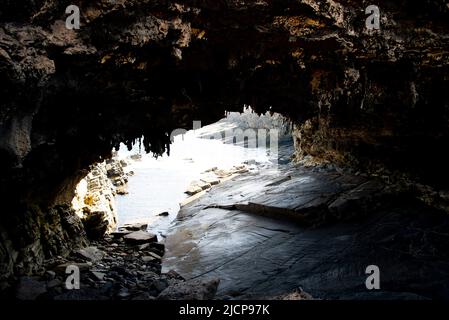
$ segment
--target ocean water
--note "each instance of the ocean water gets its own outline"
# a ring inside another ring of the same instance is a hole
[[[188,131],[184,136],[176,136],[174,142],[171,146],[170,156],[164,155],[156,159],[150,154],[141,153],[142,161],[132,161],[131,169],[135,174],[129,178],[128,187],[129,195],[118,195],[116,199],[119,225],[136,222],[144,222],[149,224],[148,230],[163,237],[171,222],[175,219],[180,207],[179,203],[188,197],[184,192],[191,182],[199,179],[201,174],[208,169],[215,167],[222,169],[229,169],[233,166],[241,164],[245,161],[254,160],[260,164],[269,163],[270,159],[268,150],[264,147],[254,148],[246,148],[232,144],[226,144],[219,140],[199,138],[199,136],[209,131],[220,130],[219,123],[196,130]],[[139,153],[139,148],[137,144],[130,152],[123,145],[118,152],[119,158],[126,158],[133,154]],[[169,217],[159,216],[160,212],[169,212]]]

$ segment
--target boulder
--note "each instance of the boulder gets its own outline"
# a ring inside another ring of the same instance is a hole
[[[163,243],[159,242],[153,242],[155,243],[151,243],[150,246],[151,249],[154,249],[158,251],[163,252],[165,251],[165,245]]]
[[[132,224],[126,224],[118,229],[120,230],[118,231],[136,231],[143,230],[145,231],[147,229],[148,225],[147,223],[134,223]]]
[[[183,281],[185,280],[179,273],[172,269],[169,270],[169,271],[164,274],[169,277],[171,279],[181,280]]]
[[[121,161],[120,159],[120,164],[122,167],[123,168],[128,166],[128,162],[126,160],[122,159]]]
[[[202,182],[212,185],[210,186],[216,185],[220,183],[220,179],[213,177],[205,177],[200,179],[202,180],[200,181],[204,181]]]
[[[96,262],[100,260],[104,257],[104,252],[94,246],[90,246],[90,247],[83,248],[76,251],[75,254],[88,261]]]
[[[201,180],[199,181],[198,182],[197,180],[196,185],[199,187],[203,190],[207,190],[207,189],[211,188],[211,184],[203,181]]]
[[[214,171],[214,173],[218,176],[216,177],[223,179],[221,178],[225,178],[228,177],[232,175],[232,172],[231,172],[221,169],[217,170]]]
[[[156,261],[156,258],[152,256],[144,256],[140,259],[142,259],[142,261],[146,263]]]
[[[197,185],[195,184],[191,184],[191,186],[190,184],[185,192],[187,194],[191,196],[196,194],[202,191],[203,189]]]
[[[137,161],[141,161],[142,159],[142,155],[140,154],[134,154],[129,157],[131,160]]]
[[[120,161],[114,159],[110,159],[106,161],[106,166],[107,174],[108,178],[112,178],[123,177],[125,176],[125,174]]]
[[[108,217],[108,212],[104,211],[95,211],[93,212],[89,212],[83,217],[82,221],[87,235],[89,239],[94,240],[98,240],[103,238],[108,231],[110,227],[110,223]]]
[[[157,242],[157,236],[154,234],[150,233],[146,231],[140,230],[141,231],[136,231],[126,235],[123,238],[126,243],[135,245],[153,242]]]
[[[121,195],[125,195],[129,194],[129,192],[127,186],[128,185],[121,185],[116,188],[116,194]]]

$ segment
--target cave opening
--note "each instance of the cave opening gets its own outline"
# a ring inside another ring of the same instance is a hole
[[[195,272],[208,268],[208,258],[213,260],[220,254],[233,248],[244,248],[247,241],[234,233],[232,243],[227,239],[230,234],[228,227],[217,228],[218,224],[209,219],[193,219],[193,226],[199,223],[205,226],[204,230],[191,229],[177,225],[183,220],[182,215],[197,203],[199,199],[207,198],[216,208],[231,206],[241,202],[241,197],[248,197],[248,193],[257,194],[257,188],[274,181],[273,185],[284,182],[286,167],[294,162],[292,158],[294,151],[291,122],[280,114],[268,112],[258,115],[249,106],[245,106],[242,112],[225,112],[225,116],[215,123],[202,127],[199,121],[194,121],[192,130],[176,130],[172,131],[170,153],[156,156],[145,152],[137,142],[130,148],[124,144],[113,150],[112,158],[94,166],[88,175],[78,184],[72,204],[82,218],[87,214],[103,210],[103,218],[109,226],[108,231],[113,238],[138,232],[153,236],[158,246],[149,253],[161,259],[163,272],[169,273],[180,268],[185,268],[179,275],[187,279],[195,278]],[[199,259],[194,250],[187,249],[186,244],[202,237],[206,238],[209,231],[221,233],[219,241],[226,243],[222,246],[203,253],[203,258]],[[248,190],[237,196],[226,195],[227,188],[233,188],[233,181],[238,178],[244,179]],[[186,272],[185,265],[178,266],[177,263],[191,258],[195,260],[191,272]],[[239,213],[242,217],[249,215],[251,223],[258,223],[260,217],[244,210]],[[231,276],[245,278],[246,274],[240,274],[230,269]],[[179,239],[179,233],[190,234],[191,238]],[[116,242],[117,248],[124,242],[119,237]],[[188,255],[180,260],[179,252]],[[272,222],[272,228],[276,228],[278,222]],[[144,260],[149,260],[148,256],[143,256]]]
[[[109,167],[108,175],[116,189],[116,224],[118,229],[130,224],[141,223],[148,225],[147,230],[164,239],[171,223],[176,217],[181,206],[185,205],[218,184],[242,173],[264,170],[274,170],[280,161],[290,161],[288,154],[283,154],[283,159],[279,157],[279,140],[284,148],[289,148],[292,154],[293,143],[291,135],[291,123],[280,114],[267,112],[261,115],[256,114],[248,105],[240,112],[225,112],[225,116],[218,122],[202,127],[200,121],[193,121],[192,130],[179,129],[172,132],[170,151],[160,156],[145,153],[138,142],[130,149],[122,143],[119,150],[113,150],[113,166]]]
[[[2,205],[0,216],[0,296],[24,299],[213,299],[265,298],[300,299],[449,299],[449,185],[448,181],[449,111],[449,6],[441,0],[428,0],[418,4],[384,0],[377,8],[375,27],[367,19],[365,1],[322,0],[276,1],[138,1],[74,0],[73,5],[81,4],[79,29],[66,28],[66,1],[34,0],[15,6],[8,0],[0,13],[0,192]],[[247,104],[258,114],[247,118],[259,121],[268,109],[288,118],[286,139],[272,140],[263,121],[236,128],[231,125],[241,117],[227,111],[239,111]],[[67,271],[79,269],[80,280],[66,286]],[[367,270],[380,273],[380,281],[368,282]],[[233,137],[224,135],[227,124],[238,131]],[[134,149],[141,145],[146,154]]]

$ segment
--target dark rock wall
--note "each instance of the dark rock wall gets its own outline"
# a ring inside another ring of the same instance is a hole
[[[447,162],[449,94],[448,7],[445,1],[429,0],[417,4],[404,1],[360,1],[344,0],[214,1],[210,0],[160,1],[154,0],[80,1],[32,0],[19,2],[6,0],[0,3],[0,179],[2,239],[0,253],[3,274],[11,273],[13,266],[31,265],[66,250],[65,246],[78,245],[85,241],[82,235],[71,240],[67,236],[78,223],[68,225],[61,215],[70,213],[62,206],[72,199],[75,185],[87,172],[89,165],[109,157],[113,147],[123,141],[130,146],[143,136],[143,145],[148,152],[161,153],[169,148],[169,133],[177,127],[191,128],[192,120],[202,119],[203,124],[218,120],[226,110],[240,110],[245,102],[258,111],[273,110],[286,115],[297,124],[297,157],[311,155],[335,162],[366,167],[383,166],[410,173],[422,181],[444,187]],[[81,30],[67,30],[64,25],[65,7],[74,3],[81,8]],[[371,4],[379,4],[381,12],[381,31],[365,29],[365,8]],[[53,242],[65,239],[65,244]]]

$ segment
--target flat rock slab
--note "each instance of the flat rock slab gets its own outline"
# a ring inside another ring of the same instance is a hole
[[[144,231],[140,230],[142,231],[136,231],[126,235],[123,238],[126,243],[135,245],[153,242],[157,242],[157,236],[154,234]]]
[[[201,178],[201,182],[202,181],[205,183],[209,184],[213,186],[214,185],[218,185],[220,183],[220,179],[213,177],[203,177],[205,178]]]
[[[389,211],[373,212],[372,217],[360,223],[341,223],[331,226],[314,229],[302,228],[289,222],[253,215],[240,211],[230,211],[213,208],[203,210],[190,219],[179,221],[166,240],[166,253],[163,260],[163,270],[175,269],[186,279],[201,277],[216,277],[221,280],[217,294],[217,298],[262,299],[289,293],[301,287],[315,298],[332,299],[375,299],[379,297],[391,299],[406,297],[423,298],[449,298],[449,255],[446,249],[449,244],[449,238],[432,232],[449,233],[449,217],[433,217],[432,213],[419,206],[410,206],[400,210],[396,208]],[[373,264],[380,267],[382,292],[367,291],[365,287],[365,268]],[[431,239],[424,236],[429,230],[433,235]]]
[[[90,247],[83,248],[76,251],[76,254],[84,259],[88,261],[95,262],[100,261],[104,256],[104,252],[99,249],[98,248],[93,246],[88,246]]]
[[[374,197],[382,192],[383,186],[366,178],[332,172],[319,172],[287,167],[281,170],[254,175],[250,174],[238,177],[216,186],[201,198],[182,207],[166,238],[166,250],[163,260],[163,271],[176,270],[187,280],[205,277],[215,277],[220,279],[216,297],[228,299],[262,299],[288,295],[301,287],[315,298],[332,299],[398,299],[449,298],[449,236],[449,217],[440,214],[422,204],[409,200],[399,203]],[[363,215],[355,220],[323,224],[319,227],[309,228],[274,215],[267,217],[240,210],[249,204],[276,212],[304,213],[310,208],[327,208],[328,212],[359,208],[352,205],[373,198],[384,202],[379,205],[367,206]],[[365,286],[366,275],[365,270],[368,265],[378,265],[381,273],[381,290],[368,291]]]
[[[187,190],[185,192],[186,194],[191,196],[196,194],[204,190],[199,186],[195,184],[196,185],[192,185],[188,186]]]
[[[143,231],[147,230],[148,226],[148,224],[146,223],[136,223],[132,224],[126,224],[121,227],[118,228],[118,230],[123,232],[130,231],[136,231],[143,230]]]

